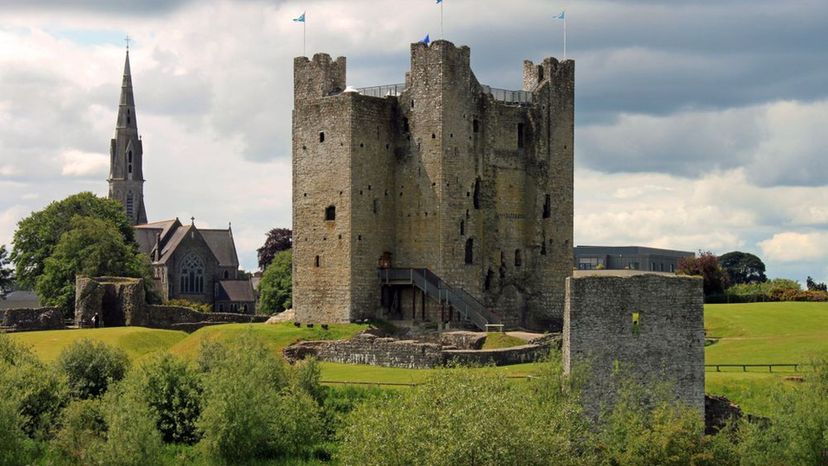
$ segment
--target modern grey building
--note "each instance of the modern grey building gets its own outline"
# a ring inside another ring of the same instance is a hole
[[[575,246],[574,251],[574,260],[575,268],[582,270],[601,269],[624,269],[663,272],[675,272],[678,267],[679,260],[684,257],[694,257],[693,252],[634,246]]]

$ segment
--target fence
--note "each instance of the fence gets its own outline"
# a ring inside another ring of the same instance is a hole
[[[509,104],[524,105],[530,105],[532,102],[532,92],[520,90],[511,90],[496,88],[486,85],[481,85],[483,92],[492,95],[495,100]],[[399,96],[406,88],[405,83],[399,83],[397,84],[392,84],[358,88],[357,91],[361,94],[367,96],[384,98],[390,96]]]
[[[425,384],[422,382],[379,382],[357,381],[346,381],[322,380],[319,382],[324,385],[345,385],[368,386],[381,387],[385,386],[390,387],[403,387],[412,388]],[[504,378],[510,379],[514,379],[527,381],[531,381],[537,378],[535,375],[508,375]]]
[[[709,368],[715,368],[715,372],[728,372],[727,370],[722,371],[722,368],[728,369],[729,368],[741,368],[743,372],[748,372],[748,368],[768,368],[768,373],[773,372],[773,368],[793,368],[789,371],[776,371],[779,372],[799,372],[799,367],[810,367],[812,364],[798,363],[793,363],[789,364],[708,364],[704,366],[706,371]]]

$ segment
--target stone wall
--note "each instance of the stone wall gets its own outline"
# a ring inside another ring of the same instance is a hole
[[[269,316],[229,313],[202,313],[186,307],[162,305],[145,305],[147,320],[146,327],[180,330],[191,332],[208,325],[214,325],[226,323],[248,323],[265,322]]]
[[[46,330],[50,330],[61,329],[65,327],[65,323],[63,315],[60,311],[54,308],[16,308],[12,309],[0,310],[0,327],[7,332]]]
[[[76,280],[75,323],[78,328],[88,328],[93,326],[92,319],[97,313],[99,320],[99,325],[107,327],[130,325],[135,326],[146,326],[147,318],[144,309],[145,295],[143,279],[118,277],[97,277],[93,278],[78,276]]]
[[[441,344],[411,340],[398,340],[393,338],[381,337],[365,333],[348,340],[326,341],[311,341],[299,342],[286,348],[284,352],[286,359],[292,362],[312,356],[322,361],[352,364],[358,364],[415,369],[433,368],[450,364],[473,365],[506,365],[538,361],[548,353],[549,347],[538,345],[526,345],[510,348],[486,350],[457,349],[453,346],[445,347]]]
[[[664,382],[672,384],[677,399],[702,413],[704,409],[704,336],[702,280],[698,277],[677,276],[672,274],[640,273],[628,271],[586,272],[567,279],[562,352],[565,371],[586,370],[582,395],[586,411],[595,417],[602,407],[612,406],[621,376],[648,387]]]

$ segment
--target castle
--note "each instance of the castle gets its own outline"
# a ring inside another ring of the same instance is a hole
[[[128,49],[126,54],[115,134],[110,144],[109,198],[118,201],[123,205],[127,219],[134,227],[139,250],[151,258],[155,288],[164,300],[180,299],[211,304],[216,312],[229,312],[255,313],[256,296],[250,281],[241,271],[231,229],[198,229],[193,218],[190,225],[184,225],[177,219],[148,223],[143,192],[143,146],[137,127],[137,120]]]
[[[411,45],[410,69],[403,84],[357,90],[346,87],[346,60],[322,54],[294,59],[293,164],[293,220],[294,232],[293,303],[298,320],[305,322],[345,322],[367,318],[444,322],[463,320],[482,328],[491,323],[536,329],[560,329],[563,316],[565,279],[572,274],[574,98],[574,61],[549,58],[538,64],[523,62],[523,90],[509,92],[480,84],[470,68],[470,48],[441,40]]]

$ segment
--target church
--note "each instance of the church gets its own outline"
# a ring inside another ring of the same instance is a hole
[[[177,219],[148,223],[143,192],[144,180],[142,167],[143,157],[142,141],[137,128],[137,121],[128,50],[127,49],[115,134],[110,143],[109,197],[123,204],[127,218],[134,228],[139,250],[149,256],[152,264],[155,286],[164,301],[179,299],[211,304],[215,312],[255,313],[256,296],[249,277],[241,271],[231,228],[223,229],[200,229],[196,227],[194,217],[187,226]]]

